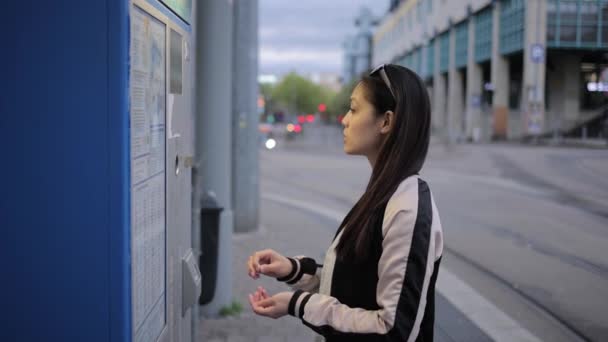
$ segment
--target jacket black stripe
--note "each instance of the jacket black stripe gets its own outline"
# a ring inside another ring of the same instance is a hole
[[[441,261],[441,256],[436,262],[435,260],[434,268],[427,294],[427,302],[423,320],[422,321],[419,334],[417,341],[433,341],[434,337],[435,308],[435,285]]]
[[[418,179],[418,208],[406,270],[397,308],[394,325],[388,335],[390,341],[402,341],[404,336],[409,336],[413,329],[421,299],[427,264],[427,260],[430,242],[432,221],[432,207],[431,194],[428,185],[423,181]]]

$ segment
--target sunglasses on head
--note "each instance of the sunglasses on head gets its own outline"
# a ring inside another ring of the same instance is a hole
[[[375,74],[379,74],[381,78],[384,82],[385,84],[388,88],[390,92],[393,97],[393,99],[397,99],[396,98],[391,85],[390,80],[385,70],[385,64],[381,64],[370,72],[369,76],[374,76]]]

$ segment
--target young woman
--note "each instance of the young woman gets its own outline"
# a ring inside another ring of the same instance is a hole
[[[418,175],[426,158],[430,137],[430,105],[425,85],[415,73],[404,67],[389,64],[380,66],[360,81],[352,93],[350,110],[343,120],[344,132],[344,150],[347,154],[367,156],[373,170],[365,192],[343,220],[325,257],[323,265],[318,265],[314,259],[301,256],[290,258],[271,250],[258,251],[249,258],[247,267],[250,277],[258,278],[260,274],[276,278],[289,284],[295,292],[283,292],[270,297],[262,287],[249,297],[253,311],[259,315],[277,318],[288,314],[301,319],[303,323],[325,337],[326,341],[433,341],[435,285],[443,249],[442,230],[438,214],[429,186]]]

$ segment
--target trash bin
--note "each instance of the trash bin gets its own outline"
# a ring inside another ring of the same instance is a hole
[[[199,300],[199,305],[204,305],[210,303],[214,297],[217,279],[218,259],[219,228],[220,222],[220,215],[224,208],[219,207],[215,198],[211,193],[206,193],[201,200],[200,233],[200,238],[201,254],[198,261],[200,271],[202,276],[201,293]]]

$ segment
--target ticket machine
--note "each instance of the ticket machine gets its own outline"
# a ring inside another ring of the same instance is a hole
[[[4,158],[19,166],[11,169],[4,163],[0,175],[5,183],[0,201],[0,220],[5,237],[2,247],[4,304],[0,341],[190,341],[192,337],[192,308],[200,298],[201,275],[191,250],[191,170],[194,145],[193,132],[193,0],[118,0],[76,1],[38,1],[35,7],[29,2],[11,2],[7,11],[18,24],[8,32],[9,49],[16,57],[13,65],[3,65],[11,91],[3,102],[0,123]]]

